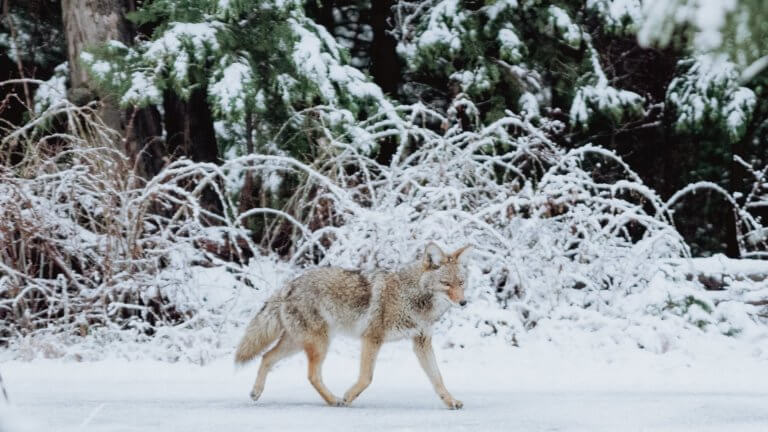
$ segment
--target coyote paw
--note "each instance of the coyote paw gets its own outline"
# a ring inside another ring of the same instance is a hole
[[[454,410],[462,409],[464,404],[460,401],[452,398],[445,398],[444,401],[449,409]]]
[[[251,391],[250,396],[250,397],[254,402],[257,401],[262,393],[263,389],[259,389],[255,388]]]
[[[329,406],[336,407],[344,407],[348,406],[346,400],[342,399],[334,398],[334,399],[326,401]]]

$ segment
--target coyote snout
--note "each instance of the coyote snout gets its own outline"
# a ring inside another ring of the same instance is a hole
[[[363,272],[331,267],[311,270],[289,282],[269,299],[248,326],[235,355],[236,363],[243,363],[251,360],[273,345],[263,356],[256,381],[250,396],[256,401],[263,392],[267,374],[278,361],[301,350],[307,355],[309,381],[329,405],[338,406],[349,405],[372,382],[375,360],[382,343],[388,341],[411,337],[415,354],[440,398],[451,409],[460,409],[464,405],[452,396],[444,386],[431,344],[431,326],[453,305],[466,305],[464,294],[466,279],[463,261],[470,246],[465,246],[447,255],[435,243],[428,243],[421,260],[398,271],[392,272],[379,271]],[[332,394],[323,383],[321,370],[332,335],[337,331],[350,333],[363,339],[359,379],[341,399]]]

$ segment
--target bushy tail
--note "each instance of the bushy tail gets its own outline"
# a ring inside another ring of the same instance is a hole
[[[279,309],[277,303],[268,302],[249,324],[243,337],[235,353],[235,364],[243,364],[253,359],[260,354],[273,342],[279,337],[283,330],[279,317]]]

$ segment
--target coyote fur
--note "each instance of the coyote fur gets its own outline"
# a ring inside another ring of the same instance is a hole
[[[334,406],[350,405],[372,382],[375,360],[383,342],[407,338],[412,339],[415,354],[441,400],[451,409],[460,409],[464,404],[452,396],[443,383],[431,344],[431,326],[453,305],[466,305],[464,294],[465,276],[462,264],[468,245],[447,255],[435,243],[429,243],[421,260],[397,271],[389,272],[377,270],[369,273],[333,267],[312,269],[291,281],[269,298],[248,326],[235,354],[235,362],[241,364],[252,360],[274,344],[263,356],[251,396],[255,402],[263,392],[267,374],[277,362],[303,349],[308,359],[308,379],[327,404]],[[338,331],[357,336],[363,340],[359,377],[341,399],[332,394],[323,383],[321,369],[331,338]]]

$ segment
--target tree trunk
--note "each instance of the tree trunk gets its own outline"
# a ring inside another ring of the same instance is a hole
[[[371,56],[370,72],[375,82],[381,87],[384,92],[394,96],[397,92],[398,86],[401,81],[401,71],[400,58],[396,51],[397,41],[389,32],[392,28],[388,20],[392,19],[392,8],[395,4],[395,0],[373,0],[371,6],[371,23],[373,35],[370,52]]]
[[[400,58],[396,51],[397,41],[389,32],[392,28],[390,21],[393,17],[392,9],[395,4],[395,0],[373,0],[371,4],[371,24],[373,35],[370,52],[371,58],[370,72],[375,83],[379,85],[386,94],[396,97],[398,92],[398,87],[402,80],[402,75]],[[376,158],[377,162],[387,165],[391,163],[392,158],[398,147],[398,142],[393,136],[381,141]]]
[[[244,184],[240,194],[240,201],[238,211],[241,214],[254,207],[254,180],[253,172],[249,169],[245,174]],[[245,125],[246,139],[246,151],[248,155],[254,154],[253,135],[253,116],[249,109],[246,109]]]
[[[100,114],[104,122],[110,127],[121,132],[123,125],[121,112],[115,100],[97,89],[89,78],[86,70],[80,59],[81,54],[86,48],[112,40],[117,40],[128,44],[130,40],[129,28],[126,22],[122,0],[62,0],[62,15],[67,45],[70,82],[70,90],[69,99],[76,103],[84,103],[99,98],[101,103]]]
[[[164,119],[166,130],[168,153],[171,157],[185,156],[196,162],[216,162],[218,158],[218,152],[213,121],[213,116],[206,98],[207,91],[205,87],[197,87],[191,93],[188,100],[184,100],[171,91],[165,91],[163,104],[164,112]]]
[[[163,142],[163,133],[160,113],[154,105],[143,108],[137,108],[127,113],[127,123],[125,129],[125,154],[133,161],[137,174],[145,178],[150,178],[158,173],[168,161]]]
[[[164,122],[166,130],[166,153],[172,159],[185,156],[196,162],[218,162],[218,150],[213,121],[213,116],[206,99],[207,89],[203,87],[199,87],[193,90],[188,100],[184,100],[171,91],[165,90],[163,106],[164,114]],[[201,197],[201,206],[214,213],[221,214],[222,210],[222,203],[213,188],[209,187],[203,190]]]

